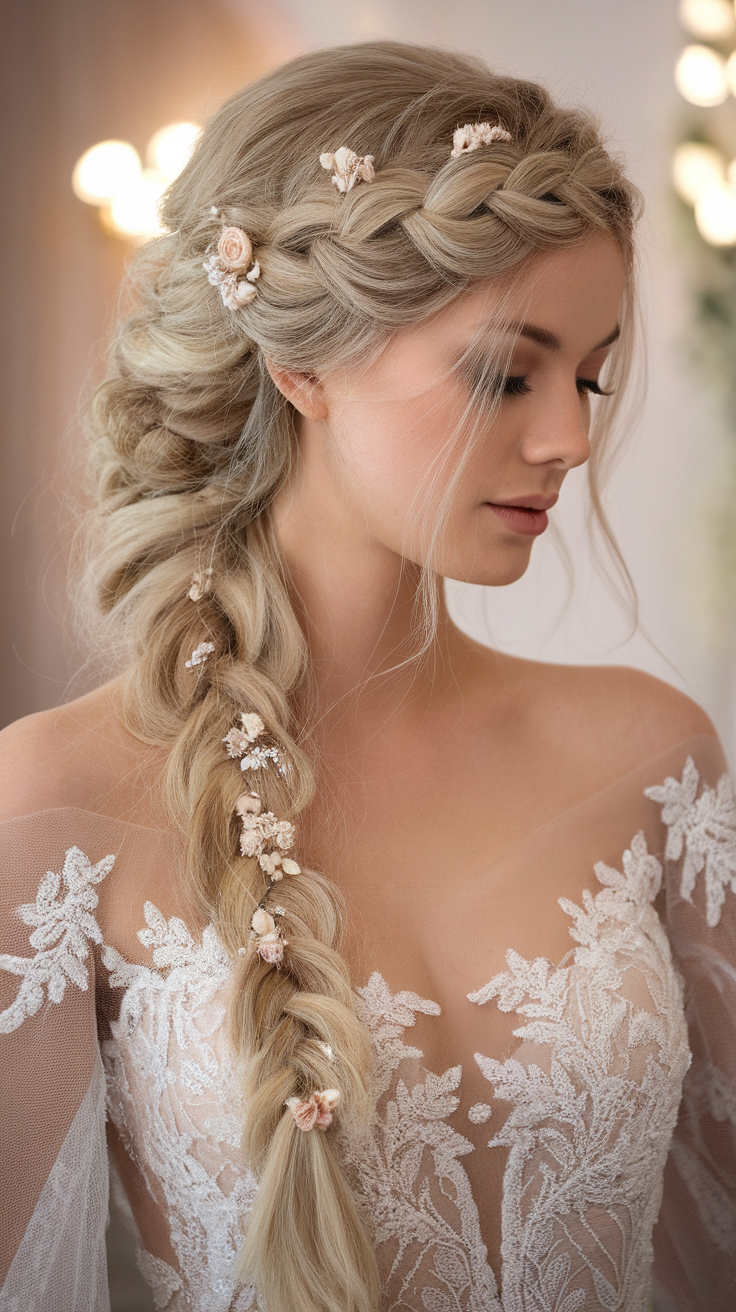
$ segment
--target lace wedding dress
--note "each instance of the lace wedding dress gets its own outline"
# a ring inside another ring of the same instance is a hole
[[[386,1312],[645,1312],[651,1297],[662,1312],[736,1310],[736,816],[720,750],[714,739],[683,742],[539,829],[490,869],[439,885],[405,885],[395,870],[349,903],[356,996],[376,1051],[374,1124],[363,1133],[338,1120],[334,1133],[379,1255]],[[108,1205],[106,1122],[116,1165],[115,1194],[137,1236],[140,1266],[159,1310],[227,1312],[260,1306],[257,1291],[235,1285],[233,1270],[257,1184],[240,1157],[238,1083],[223,1024],[232,966],[210,926],[198,931],[170,901],[177,851],[173,836],[68,807],[23,817],[3,825],[2,1069],[8,1100],[3,1116],[2,1312],[100,1312],[109,1307],[104,1244]],[[169,905],[157,905],[148,891],[168,887]]]

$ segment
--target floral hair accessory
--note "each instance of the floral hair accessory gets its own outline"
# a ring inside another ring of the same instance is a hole
[[[284,1104],[290,1111],[299,1129],[306,1132],[311,1130],[316,1126],[325,1129],[331,1124],[333,1118],[332,1113],[340,1098],[340,1091],[336,1089],[329,1089],[314,1092],[307,1101],[303,1101],[296,1097],[288,1098]]]
[[[242,757],[265,731],[265,725],[258,713],[241,713],[240,717],[241,725],[232,727],[223,739],[227,749],[228,755],[232,758]]]
[[[241,713],[241,727],[234,725],[223,739],[229,756],[234,759],[239,758],[241,771],[268,769],[270,760],[274,763],[279,774],[285,778],[287,774],[287,769],[276,747],[272,746],[264,747],[255,745],[265,732],[265,726],[260,716],[255,713]]]
[[[288,861],[288,869],[284,868],[281,853],[286,852],[293,846],[295,835],[295,828],[290,822],[278,820],[274,813],[262,810],[262,802],[255,793],[249,793],[240,795],[236,802],[235,809],[241,820],[242,828],[240,839],[241,856],[258,857],[262,868],[275,880],[282,878],[284,873],[301,873],[296,862]],[[273,859],[273,871],[268,870],[262,863],[266,855]],[[265,854],[264,849],[267,844],[276,846],[277,850],[276,854]],[[277,865],[280,869],[277,874]]]
[[[301,874],[301,869],[297,862],[283,855],[293,847],[295,839],[295,826],[287,821],[279,820],[272,811],[263,811],[263,804],[257,793],[252,791],[241,793],[235,804],[235,810],[241,820],[240,851],[244,857],[257,857],[262,869],[272,882],[281,880],[283,876]],[[256,712],[240,714],[240,724],[230,729],[223,739],[228,755],[234,759],[241,758],[241,770],[268,769],[270,761],[274,762],[280,775],[286,776],[287,771],[276,748],[256,746],[257,741],[265,732],[264,722]]]
[[[499,124],[492,125],[487,122],[472,124],[467,124],[456,129],[453,136],[453,148],[451,152],[451,158],[456,158],[476,150],[481,146],[487,146],[499,141],[508,142],[512,140],[510,133]]]
[[[201,600],[205,593],[211,590],[213,574],[213,569],[210,567],[203,571],[195,572],[192,577],[188,595],[189,599],[195,602]]]
[[[191,658],[185,662],[185,667],[191,669],[204,663],[209,655],[215,651],[215,645],[213,642],[203,641],[192,651]]]
[[[262,907],[258,907],[252,918],[250,940],[259,956],[268,964],[279,966],[283,959],[284,949],[289,944],[283,937],[280,929],[277,925],[273,915]]]
[[[251,240],[242,229],[231,226],[223,229],[218,241],[217,252],[210,255],[203,263],[210,284],[219,288],[223,302],[228,309],[237,309],[248,303],[256,294],[255,284],[261,272],[258,260],[252,263],[253,249]],[[238,276],[246,270],[243,279]]]
[[[375,172],[373,166],[374,156],[370,155],[360,157],[353,151],[346,147],[342,146],[334,153],[322,153],[319,158],[322,168],[328,171],[333,171],[332,181],[340,194],[346,194],[360,181],[370,182],[374,180]]]

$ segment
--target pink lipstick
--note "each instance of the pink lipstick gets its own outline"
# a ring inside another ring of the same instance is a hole
[[[544,532],[548,525],[547,511],[557,502],[557,496],[546,497],[533,495],[528,497],[523,496],[513,502],[497,503],[489,502],[485,503],[503,520],[512,531],[529,536],[537,536]]]

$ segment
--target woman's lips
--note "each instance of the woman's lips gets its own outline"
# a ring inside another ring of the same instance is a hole
[[[524,535],[537,536],[544,532],[548,525],[548,518],[547,511],[555,502],[557,498],[540,498],[535,497],[528,500],[533,504],[515,504],[485,503],[514,531]]]

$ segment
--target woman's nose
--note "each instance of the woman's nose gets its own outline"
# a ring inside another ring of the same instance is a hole
[[[589,403],[578,390],[576,383],[572,389],[567,388],[537,413],[523,443],[523,455],[530,464],[553,463],[562,468],[571,469],[583,464],[590,456],[589,426],[590,422]]]

